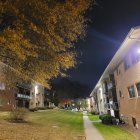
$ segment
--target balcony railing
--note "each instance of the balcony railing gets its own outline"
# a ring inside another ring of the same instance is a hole
[[[32,98],[28,95],[22,94],[17,93],[19,94],[16,94],[16,97],[19,98],[26,99],[30,100]]]

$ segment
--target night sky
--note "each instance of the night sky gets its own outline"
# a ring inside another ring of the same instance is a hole
[[[88,15],[91,20],[91,22],[87,25],[89,25],[86,38],[85,37],[84,41],[79,41],[76,45],[77,50],[78,52],[82,51],[83,55],[79,55],[79,59],[77,59],[83,63],[80,64],[74,69],[69,70],[68,72],[72,80],[76,80],[89,85],[93,89],[105,69],[117,50],[120,46],[125,37],[131,28],[132,27],[139,26],[140,24],[140,0],[96,0],[97,4],[98,5],[94,5],[92,10],[88,13]]]

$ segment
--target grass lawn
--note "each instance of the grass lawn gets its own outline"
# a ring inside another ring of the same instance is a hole
[[[98,122],[94,122],[93,124],[99,131],[105,139],[106,140],[136,140],[135,136],[129,132],[122,128],[118,126],[110,125],[106,125]],[[99,116],[98,115],[94,115],[88,114],[90,120],[95,121],[99,119]]]
[[[120,126],[115,126],[105,125],[101,123],[94,123],[94,125],[101,133],[105,139],[106,140],[135,140],[137,139],[133,136],[135,135],[133,135],[129,132],[124,129],[119,127]]]
[[[84,135],[82,113],[66,111],[64,110],[47,110],[49,111],[45,111],[35,112],[29,113],[29,115],[27,119],[27,123],[11,123],[4,120],[3,121],[4,117],[1,118],[0,121],[0,140],[45,140],[77,140],[80,135]],[[3,116],[3,112],[2,114],[0,111],[0,116]],[[4,115],[5,117],[7,116],[5,115]]]
[[[9,114],[9,112],[0,112],[0,120],[7,118]]]
[[[99,115],[93,115],[90,113],[88,113],[88,116],[91,121],[98,121],[99,119]]]

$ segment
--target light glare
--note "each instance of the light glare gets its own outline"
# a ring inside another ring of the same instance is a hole
[[[140,55],[140,49],[139,49],[137,51]]]

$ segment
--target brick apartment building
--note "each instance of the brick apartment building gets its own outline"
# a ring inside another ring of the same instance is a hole
[[[28,88],[26,87],[28,86],[23,85],[25,86],[21,85],[18,85],[14,88],[10,89],[12,88],[5,87],[7,86],[3,83],[0,84],[3,85],[3,88],[0,88],[0,111],[8,111],[14,108],[18,107],[22,107],[29,108],[30,100],[31,99],[30,94],[30,89]]]
[[[44,87],[39,84],[33,83],[35,84],[18,84],[15,88],[11,89],[9,89],[3,84],[0,85],[0,111],[8,111],[14,108],[21,107],[27,108],[27,109],[39,107],[43,107],[44,105]]]
[[[114,116],[118,115],[122,119],[131,126],[140,127],[140,27],[134,27],[136,28],[132,28],[128,35],[126,37],[124,41],[105,70],[94,89],[91,95],[96,94],[94,93],[99,94],[96,92],[99,88],[106,81],[106,92],[103,93],[106,98],[106,102],[104,104],[104,108],[108,109],[109,107],[110,109],[109,113],[113,115],[113,111],[117,113],[116,114],[114,113]],[[110,79],[110,75],[113,75],[114,79],[114,84],[112,84],[112,80]],[[98,97],[98,104],[100,104],[99,101],[100,101],[100,97]],[[103,89],[105,88],[103,85],[102,88]],[[99,110],[100,112],[100,107]]]
[[[19,83],[13,88],[9,87],[5,84],[6,83],[0,82],[0,111],[8,111],[14,108],[21,107],[23,107],[29,109],[29,108],[42,107],[44,106],[44,87],[40,84],[35,82],[31,83],[25,83],[24,81]],[[0,67],[1,68],[5,65],[4,63],[0,62]],[[2,72],[1,69],[0,69],[0,73]]]
[[[10,110],[15,107],[15,95],[13,90],[5,89],[5,85],[2,83],[0,83],[0,111],[5,111]]]

